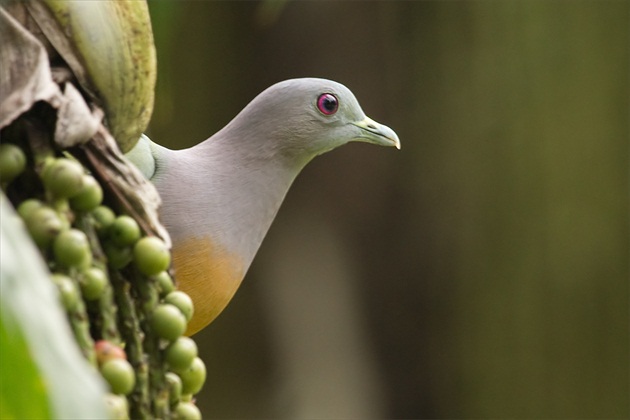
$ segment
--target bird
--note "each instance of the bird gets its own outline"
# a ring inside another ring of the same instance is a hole
[[[345,85],[322,78],[297,78],[276,83],[259,94],[223,128],[206,140],[190,148],[171,150],[152,141],[145,134],[126,155],[155,186],[162,200],[159,216],[172,239],[172,263],[178,288],[190,296],[194,305],[194,314],[187,327],[186,335],[193,335],[211,323],[224,309],[237,291],[293,181],[307,163],[317,156],[350,142],[363,142],[400,149],[400,140],[392,129],[366,116],[354,95]]]

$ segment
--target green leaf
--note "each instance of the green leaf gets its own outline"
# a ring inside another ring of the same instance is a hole
[[[0,418],[5,419],[38,418],[51,418],[50,410],[43,380],[28,349],[27,344],[22,334],[16,327],[15,320],[3,313],[0,321]]]
[[[65,315],[60,306],[56,290],[49,277],[48,271],[38,251],[28,236],[23,223],[3,193],[0,193],[0,361],[0,418],[83,418],[107,418],[104,402],[105,386],[95,369],[83,358],[73,337]]]

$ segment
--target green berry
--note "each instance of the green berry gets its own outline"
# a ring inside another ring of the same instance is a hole
[[[69,277],[63,274],[56,273],[51,276],[53,281],[56,285],[58,290],[60,299],[63,306],[67,311],[74,311],[77,307],[80,298],[79,293],[73,280]]]
[[[83,167],[77,162],[73,160],[65,158],[60,158],[53,161],[46,166],[42,173],[42,180],[45,188],[56,198],[70,198],[78,194],[82,190],[84,177]]]
[[[135,383],[135,373],[133,368],[127,360],[119,358],[113,358],[102,364],[100,370],[102,375],[110,386],[111,390],[114,394],[127,395],[133,390]]]
[[[196,357],[191,364],[191,366],[187,369],[178,373],[182,381],[183,386],[182,391],[183,394],[197,394],[202,388],[206,378],[206,367],[202,360],[198,357]]]
[[[65,267],[86,267],[90,265],[92,260],[92,256],[88,238],[82,231],[75,229],[69,229],[58,234],[53,243],[53,251],[56,261],[61,265]]]
[[[181,399],[182,383],[181,378],[176,374],[172,372],[166,372],[165,379],[168,387],[169,393],[169,401],[172,405],[176,403]]]
[[[162,240],[156,237],[144,237],[138,241],[134,247],[133,253],[134,257],[134,261],[141,273],[147,276],[152,276],[166,270],[170,264],[170,253],[168,248]]]
[[[116,218],[115,214],[109,207],[101,205],[95,208],[91,213],[95,221],[95,226],[99,237],[105,237],[109,231],[109,228]]]
[[[108,263],[112,268],[117,269],[122,269],[128,265],[133,259],[133,255],[131,247],[119,247],[109,242],[105,242],[103,245],[103,249],[107,258]]]
[[[83,296],[86,300],[96,300],[101,297],[108,283],[108,279],[104,271],[96,267],[92,267],[84,272],[80,282],[81,291]]]
[[[109,414],[109,418],[113,420],[129,420],[129,407],[127,398],[123,396],[108,393],[105,397],[105,403]]]
[[[201,420],[202,418],[201,412],[195,404],[191,402],[179,402],[175,408],[175,418],[179,420]]]
[[[17,211],[20,216],[23,220],[27,220],[27,219],[33,211],[43,206],[43,202],[37,199],[31,198],[24,201],[18,206]]]
[[[189,322],[192,317],[194,310],[193,302],[189,295],[182,291],[176,290],[167,295],[164,299],[164,303],[169,303],[177,307],[184,315]]]
[[[70,199],[70,205],[73,209],[81,211],[90,211],[100,205],[103,199],[103,191],[100,185],[94,177],[90,175],[84,175],[83,180],[83,185],[79,193]]]
[[[0,182],[7,184],[9,183],[24,171],[26,164],[26,157],[21,148],[13,144],[0,144]]]
[[[165,358],[170,367],[177,372],[183,371],[189,368],[194,360],[198,355],[198,351],[196,343],[189,337],[182,336],[180,337],[168,346],[165,351]]]
[[[43,206],[42,207],[32,210],[26,220],[26,226],[32,238],[39,247],[46,250],[50,245],[55,237],[60,233],[64,226],[62,221],[56,212],[49,207]]]
[[[157,282],[161,297],[164,296],[173,291],[176,290],[175,286],[171,277],[167,271],[163,271],[153,276],[152,275],[153,280]]]
[[[184,333],[187,324],[185,317],[178,308],[170,304],[159,304],[152,313],[151,320],[151,325],[156,334],[160,337],[169,341],[174,341]]]
[[[113,243],[119,246],[128,246],[134,244],[140,238],[141,232],[137,222],[129,216],[125,215],[118,216],[110,226],[108,234]]]

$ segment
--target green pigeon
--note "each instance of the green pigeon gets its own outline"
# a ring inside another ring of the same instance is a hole
[[[256,97],[226,126],[208,139],[188,149],[170,150],[155,143],[144,136],[127,155],[155,185],[162,199],[160,217],[172,239],[173,265],[179,288],[191,296],[195,310],[186,334],[192,335],[212,322],[227,305],[240,285],[290,186],[299,173],[314,157],[350,142],[363,142],[400,149],[400,139],[392,129],[367,117],[352,92],[342,84],[330,80],[315,78],[300,78],[283,81],[268,88]]]

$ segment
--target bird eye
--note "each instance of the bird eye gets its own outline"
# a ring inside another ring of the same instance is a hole
[[[319,96],[317,102],[317,106],[320,112],[321,112],[325,115],[331,115],[335,113],[338,109],[338,102],[337,98],[333,95],[328,93],[324,93]]]

